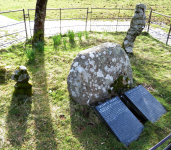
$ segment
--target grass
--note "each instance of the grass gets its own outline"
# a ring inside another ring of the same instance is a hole
[[[27,48],[25,51],[26,57],[27,57],[29,62],[35,61],[35,49]]]
[[[137,141],[134,142],[127,148],[123,144],[119,142],[115,136],[111,134],[107,128],[94,113],[93,109],[89,107],[79,105],[70,99],[67,88],[67,77],[73,60],[79,52],[88,48],[95,46],[104,42],[112,42],[121,44],[126,34],[122,32],[108,33],[89,32],[89,41],[84,37],[82,37],[82,43],[79,42],[79,38],[75,38],[75,47],[72,47],[68,40],[66,40],[66,50],[63,44],[59,45],[58,51],[55,51],[53,47],[53,38],[45,38],[44,51],[35,51],[35,63],[28,63],[29,60],[25,54],[25,50],[23,48],[23,44],[15,45],[0,53],[0,63],[11,67],[7,71],[6,82],[0,85],[0,144],[4,138],[3,150],[24,149],[59,149],[63,150],[74,149],[94,149],[102,150],[106,149],[110,150],[114,149],[121,150],[128,149],[135,150],[148,150],[171,132],[171,125],[170,121],[171,115],[171,65],[171,48],[148,35],[144,34],[140,35],[136,40],[134,44],[134,54],[130,56],[130,59],[133,71],[134,86],[141,84],[145,86],[155,98],[159,100],[164,105],[168,112],[163,116],[154,124],[147,122],[144,130]],[[33,95],[30,99],[24,96],[25,101],[22,105],[16,106],[16,100],[24,97],[14,97],[13,93],[15,82],[9,78],[18,65],[24,65],[28,68],[28,72],[31,77],[30,81],[33,85]],[[171,141],[169,140],[158,149],[161,150]],[[27,44],[25,49],[31,49],[31,45]]]
[[[74,32],[69,30],[68,33],[69,40],[70,44],[74,44],[75,42],[74,38],[75,40],[75,33]]]
[[[66,38],[63,38],[63,43],[65,51],[66,49],[66,42],[67,44]]]
[[[55,48],[61,44],[61,36],[62,35],[58,34],[52,37],[54,44],[54,48]]]
[[[82,37],[83,33],[82,32],[78,32],[77,35],[79,39],[80,43],[82,41]]]

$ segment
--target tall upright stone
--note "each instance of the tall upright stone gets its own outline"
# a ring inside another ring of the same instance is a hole
[[[124,49],[125,49],[127,53],[131,53],[133,52],[132,48],[133,49],[134,42],[137,36],[139,36],[145,27],[146,14],[145,16],[146,5],[142,4],[137,4],[135,9],[135,13],[133,17],[132,18],[131,22],[130,27],[124,40],[123,46],[124,44]]]
[[[111,99],[112,93],[108,92],[111,90],[116,86],[110,86],[116,83],[117,84],[116,80],[118,80],[122,79],[123,85],[124,85],[127,80],[128,84],[132,84],[133,83],[133,79],[132,70],[128,55],[126,53],[121,47],[119,44],[116,44],[108,42],[85,50],[80,52],[73,61],[67,80],[69,94],[70,94],[71,98],[77,102],[82,105],[90,105],[94,103],[101,102]]]

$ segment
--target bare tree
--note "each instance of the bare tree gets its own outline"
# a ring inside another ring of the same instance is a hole
[[[34,44],[38,42],[38,41],[42,41],[43,43],[44,39],[44,24],[46,15],[46,11],[47,1],[49,0],[37,0],[36,7],[35,15],[34,24],[34,32],[33,39],[32,43],[33,41],[33,47],[34,45]]]

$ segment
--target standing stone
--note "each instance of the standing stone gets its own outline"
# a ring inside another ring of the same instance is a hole
[[[17,82],[14,87],[15,88],[14,93],[14,95],[24,95],[31,96],[32,94],[32,84],[27,81],[31,78],[30,77],[28,74],[27,69],[25,66],[20,66],[18,67],[17,67],[12,76],[11,79],[16,81]]]
[[[145,16],[146,5],[142,4],[137,4],[136,6],[135,13],[131,21],[130,27],[124,40],[123,46],[124,44],[124,49],[125,49],[127,53],[131,53],[133,52],[132,48],[133,49],[134,42],[137,36],[139,36],[144,28],[145,28],[145,26],[146,14]]]
[[[94,103],[101,102],[102,102],[111,98],[111,93],[109,93],[109,90],[112,90],[111,86],[114,82],[114,81],[123,76],[123,80],[129,79],[127,84],[132,84],[133,82],[132,70],[128,55],[126,53],[121,47],[119,44],[115,44],[113,43],[107,42],[80,52],[76,57],[73,62],[71,66],[70,72],[67,79],[68,89],[71,98],[77,102],[82,105],[90,105]]]

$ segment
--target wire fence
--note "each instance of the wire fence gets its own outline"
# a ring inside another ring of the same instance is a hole
[[[87,22],[88,12],[88,8],[60,8],[58,9],[46,9],[45,27],[45,36],[49,36],[57,34],[63,34],[67,33],[68,30],[72,30],[75,32],[82,31],[86,31],[87,29]],[[34,25],[34,21],[35,9],[28,9],[30,31],[31,36],[33,35]],[[67,14],[66,16],[66,11],[70,14],[74,13],[79,14],[78,16],[74,16],[74,18],[69,18]],[[51,18],[51,14],[55,14],[55,18]]]
[[[45,28],[45,36],[52,36],[58,34],[64,34],[68,32],[68,30],[73,30],[74,32],[83,31],[92,31],[107,32],[124,31],[124,32],[128,30],[130,26],[130,22],[134,13],[135,9],[125,8],[90,8],[92,9],[84,8],[57,8],[53,9],[46,9]],[[0,12],[0,20],[4,20],[0,22],[0,49],[7,47],[15,43],[22,42],[29,38],[33,36],[34,24],[35,9],[28,9],[27,12],[23,9],[24,10],[19,10],[4,12]],[[154,37],[167,44],[171,44],[170,31],[171,33],[171,16],[164,15],[155,11],[154,12],[151,8],[146,10],[146,26],[144,31],[148,32]],[[16,18],[14,20],[9,18]],[[69,16],[74,16],[72,18]]]
[[[24,9],[22,10],[8,11],[4,12],[0,12],[0,21],[1,19],[0,26],[0,48],[7,47],[11,45],[12,44],[20,42],[18,41],[24,42],[27,37],[27,33],[25,21],[24,15],[25,13]],[[10,19],[10,18],[14,18],[14,16],[18,16],[17,20]]]
[[[153,31],[153,33],[157,39],[167,44],[171,45],[171,40],[168,39],[170,39],[171,25],[171,16],[165,15],[152,10],[151,8],[149,19],[148,33],[149,32],[150,28],[152,33]],[[151,25],[151,28],[150,27]]]

